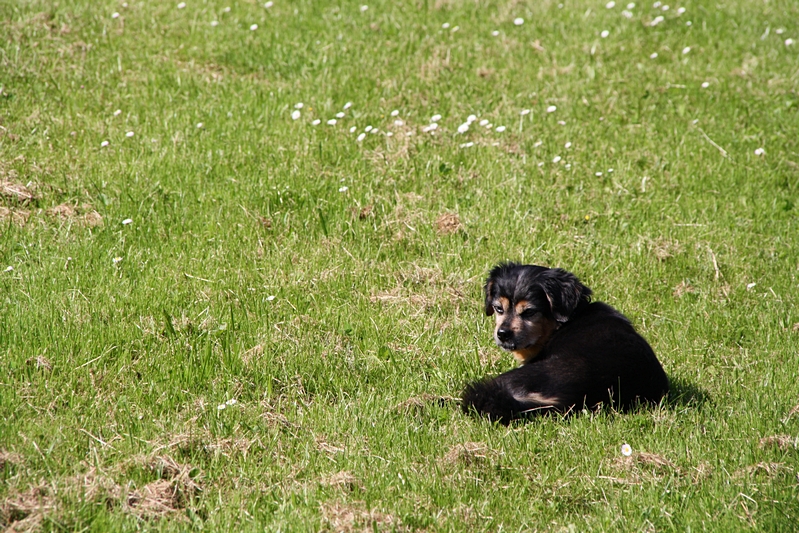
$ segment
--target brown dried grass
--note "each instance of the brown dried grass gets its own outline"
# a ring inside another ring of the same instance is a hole
[[[761,438],[758,445],[762,448],[776,448],[783,450],[795,449],[799,448],[799,438],[795,438],[789,435],[774,435]]]
[[[321,485],[330,487],[339,488],[351,492],[363,487],[355,476],[351,472],[345,471],[341,471],[334,474],[322,477],[319,481]]]
[[[483,464],[489,461],[490,458],[497,454],[492,450],[483,442],[467,442],[469,441],[453,445],[442,459],[445,464],[453,465],[457,464],[469,466]]]
[[[369,510],[365,509],[363,502],[355,502],[349,503],[337,502],[324,504],[321,509],[326,526],[322,531],[341,533],[348,533],[380,531],[404,531],[409,530],[401,524],[401,520],[393,515],[373,509]]]
[[[443,213],[437,218],[435,223],[436,231],[441,235],[450,235],[457,232],[463,228],[459,216],[454,213]]]
[[[24,185],[0,178],[0,198],[19,204],[26,204],[32,201],[38,200],[39,198],[31,189]]]

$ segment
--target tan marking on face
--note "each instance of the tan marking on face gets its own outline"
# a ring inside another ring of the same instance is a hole
[[[508,298],[500,296],[497,300],[504,310],[506,312],[509,310],[510,306],[510,301]]]
[[[522,365],[535,358],[541,350],[542,346],[538,345],[518,350],[512,351],[513,356],[516,361],[521,365]]]
[[[558,326],[557,322],[547,319],[541,315],[535,320],[527,322],[516,316],[510,323],[519,344],[526,347],[512,351],[513,356],[520,365],[525,364],[536,358]],[[496,326],[499,327],[499,321]]]
[[[525,300],[521,300],[515,304],[515,309],[516,313],[520,315],[526,311],[529,306],[529,302]]]
[[[505,321],[507,313],[510,307],[510,301],[504,297],[500,297],[494,301],[493,305],[499,305],[503,308],[504,312],[501,314],[494,312],[495,321],[496,325],[495,330],[499,328],[501,324]]]

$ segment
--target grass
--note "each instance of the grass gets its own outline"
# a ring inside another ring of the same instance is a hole
[[[0,524],[18,530],[64,530],[421,531],[792,531],[799,520],[799,341],[797,303],[799,228],[798,66],[799,6],[790,0],[679,3],[664,11],[645,3],[630,10],[596,1],[430,2],[327,3],[278,1],[269,9],[256,2],[112,2],[0,2],[0,224]],[[512,359],[492,345],[490,321],[481,315],[481,284],[491,265],[505,258],[567,268],[633,321],[659,355],[674,387],[663,407],[627,414],[600,412],[503,428],[465,416],[454,401],[467,381],[512,368]],[[473,123],[464,135],[455,132],[471,113],[507,130],[501,133]],[[424,132],[434,114],[443,115],[434,134]],[[623,442],[635,450],[630,459],[620,457]],[[352,101],[334,127],[326,123]],[[368,124],[380,130],[356,140]]]

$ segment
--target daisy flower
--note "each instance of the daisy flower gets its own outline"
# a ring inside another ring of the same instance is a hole
[[[623,456],[628,457],[632,455],[632,451],[633,451],[630,445],[626,443],[624,443],[621,447],[621,452]]]

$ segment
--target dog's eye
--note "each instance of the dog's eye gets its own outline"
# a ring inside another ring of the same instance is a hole
[[[538,314],[538,310],[528,308],[523,311],[520,316],[525,319],[529,319],[533,317]]]
[[[503,307],[498,305],[494,305],[494,310],[497,314],[501,315],[504,313],[504,309]]]

